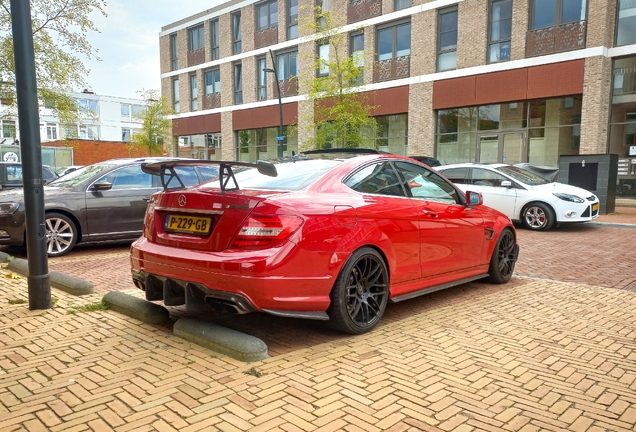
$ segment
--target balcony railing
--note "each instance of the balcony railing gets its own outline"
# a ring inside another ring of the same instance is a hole
[[[205,61],[205,50],[206,49],[202,48],[194,51],[188,51],[187,56],[188,67],[189,66],[193,66],[204,63]]]
[[[254,45],[256,49],[276,44],[278,41],[278,27],[274,26],[266,29],[255,32],[254,37]]]
[[[347,19],[348,23],[352,23],[364,20],[370,18],[382,15],[382,0],[357,0],[348,2]]]
[[[279,80],[280,92],[281,97],[295,96],[298,95],[298,83],[296,77],[292,77],[284,80]],[[274,97],[278,97],[277,89],[275,86],[274,91]]]
[[[586,21],[583,20],[535,30],[528,31],[526,41],[526,56],[530,57],[568,51],[585,48],[586,26]]]
[[[374,69],[374,82],[384,81],[409,77],[410,75],[410,55],[405,56],[395,57],[375,62]]]
[[[218,92],[217,93],[213,93],[204,95],[203,98],[203,109],[209,109],[220,108],[221,106],[221,94],[222,93]]]

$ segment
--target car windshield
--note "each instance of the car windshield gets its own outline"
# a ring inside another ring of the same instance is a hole
[[[496,169],[520,182],[524,183],[528,185],[533,186],[541,185],[550,183],[550,181],[543,178],[525,169],[513,166],[503,166]]]
[[[342,162],[342,160],[333,160],[321,159],[319,160],[302,160],[294,162],[286,162],[276,163],[276,167],[278,175],[274,177],[267,176],[260,173],[255,168],[251,168],[242,170],[237,169],[233,170],[240,189],[280,190],[291,191],[300,190],[306,187],[327,172]],[[218,178],[205,183],[206,187],[218,187]]]
[[[113,168],[117,166],[117,164],[107,163],[100,163],[80,168],[54,180],[47,184],[50,186],[63,187],[73,187],[80,184],[89,179]]]

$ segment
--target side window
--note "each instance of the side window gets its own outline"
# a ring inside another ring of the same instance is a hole
[[[396,166],[408,186],[411,196],[415,198],[454,204],[460,203],[460,199],[456,189],[446,180],[437,173],[421,166],[404,162],[397,162]]]
[[[149,188],[153,187],[153,180],[152,176],[143,172],[140,165],[135,165],[121,168],[111,172],[101,178],[96,182],[108,182],[112,183],[112,190],[130,189]]]
[[[22,169],[21,165],[6,165],[7,179],[7,183],[16,185],[23,183],[23,178]]]
[[[453,169],[448,169],[443,171],[442,174],[448,179],[454,183],[459,184],[471,184],[467,174],[468,172],[468,168],[455,168]]]
[[[384,162],[366,166],[355,173],[345,182],[345,185],[358,192],[385,195],[405,197],[406,194],[401,181],[396,172],[388,162]]]
[[[482,186],[491,186],[500,187],[502,181],[509,179],[499,174],[485,169],[477,168],[472,168],[472,177],[471,184]]]

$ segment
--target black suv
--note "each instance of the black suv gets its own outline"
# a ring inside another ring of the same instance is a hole
[[[21,163],[17,162],[0,162],[0,188],[3,190],[13,188],[19,188],[23,187],[23,171]],[[46,165],[42,165],[42,178],[45,184],[57,178],[58,176],[50,166]]]

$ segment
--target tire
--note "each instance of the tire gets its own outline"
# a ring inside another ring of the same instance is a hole
[[[371,331],[379,322],[386,308],[389,295],[389,275],[387,267],[381,255],[372,248],[361,248],[353,253],[343,267],[335,283],[330,295],[331,303],[327,312],[329,316],[332,327],[340,331],[351,334],[361,334]]]
[[[49,257],[55,257],[64,255],[73,249],[77,241],[77,229],[73,221],[65,215],[57,213],[47,213],[45,220],[47,253]]]
[[[508,282],[512,276],[518,255],[518,247],[515,242],[515,237],[511,229],[507,228],[500,233],[491,257],[489,268],[489,275],[486,279],[489,283],[502,284]]]
[[[551,207],[543,203],[536,202],[528,205],[523,209],[521,220],[525,228],[535,231],[540,231],[549,230],[554,225],[556,217]]]

